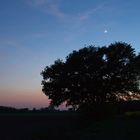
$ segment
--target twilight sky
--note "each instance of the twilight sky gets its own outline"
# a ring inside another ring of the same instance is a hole
[[[140,1],[138,0],[0,0],[0,105],[19,107],[36,107],[38,108],[48,106],[48,100],[41,90],[41,78],[40,73],[46,66],[51,64],[58,58],[64,59],[72,50],[77,50],[87,45],[93,44],[98,46],[107,45],[116,41],[123,41],[131,44],[135,48],[136,52],[140,52]]]

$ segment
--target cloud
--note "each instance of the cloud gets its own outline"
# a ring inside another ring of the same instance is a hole
[[[34,0],[30,1],[31,3],[37,6],[40,6],[45,4],[49,1],[47,0]]]
[[[1,51],[0,54],[0,62],[2,62],[6,60],[7,60],[7,58],[6,53]]]
[[[93,14],[100,10],[104,7],[104,5],[100,5],[100,6],[94,8],[87,11],[83,13],[79,16],[79,20],[82,21],[89,19]]]
[[[28,4],[33,7],[37,8],[48,14],[52,15],[59,18],[63,18],[65,15],[61,10],[59,5],[60,3],[60,1],[58,0],[28,0]]]
[[[24,49],[24,47],[19,43],[20,42],[14,39],[8,39],[10,38],[6,39],[2,38],[1,40],[0,38],[0,62],[6,61],[10,61],[13,56],[17,53],[23,52],[21,53],[23,53]]]
[[[82,12],[78,14],[76,14],[72,16],[64,13],[60,7],[60,4],[62,4],[62,0],[27,0],[28,4],[33,7],[36,8],[37,8],[42,11],[50,15],[52,15],[58,18],[63,18],[61,19],[68,20],[70,18],[76,19],[77,17],[77,20],[82,21],[84,21],[88,19],[94,14],[100,10],[103,9],[105,4],[104,3],[94,7],[94,8],[88,10],[84,12]]]
[[[18,48],[18,50],[21,46],[18,41],[10,39],[0,39],[0,46],[1,44],[0,48],[4,48],[4,46],[14,48]]]

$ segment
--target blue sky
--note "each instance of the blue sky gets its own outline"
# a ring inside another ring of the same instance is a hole
[[[20,107],[39,107],[48,105],[47,97],[41,92],[41,82],[42,78],[39,73],[44,69],[44,67],[53,63],[58,58],[64,59],[72,50],[78,50],[78,49],[91,44],[99,46],[108,45],[116,41],[123,41],[131,44],[135,48],[136,52],[140,52],[140,31],[139,27],[140,23],[140,7],[139,9],[140,1],[138,0],[74,0],[0,0],[0,105],[6,105]]]

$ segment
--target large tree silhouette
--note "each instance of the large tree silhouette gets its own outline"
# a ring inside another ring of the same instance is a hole
[[[85,107],[91,108],[96,105],[103,104],[107,102],[112,102],[117,101],[119,94],[128,94],[128,91],[135,92],[139,92],[138,82],[137,82],[139,74],[140,60],[140,55],[136,56],[133,48],[128,44],[120,42],[115,42],[117,43],[112,44],[107,47],[100,47],[90,46],[83,48],[78,51],[74,51],[67,56],[65,61],[60,60],[56,60],[51,66],[47,66],[42,72],[41,74],[43,77],[42,86],[43,86],[42,90],[51,100],[51,104],[58,106],[63,103],[69,106],[70,105],[77,109]]]

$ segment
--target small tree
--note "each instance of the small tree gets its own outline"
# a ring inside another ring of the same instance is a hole
[[[128,44],[120,42],[115,42],[117,43],[112,44],[107,47],[100,47],[102,48],[91,46],[83,48],[78,51],[74,51],[67,56],[65,63],[61,60],[56,60],[52,66],[47,66],[41,74],[43,77],[42,85],[43,85],[42,91],[51,99],[51,104],[58,106],[65,102],[67,106],[71,105],[76,109],[85,108],[91,110],[96,106],[103,104],[107,102],[112,102],[116,101],[119,93],[125,94],[129,91],[139,92],[137,78],[139,74],[138,69],[139,57],[135,55],[134,49]]]

